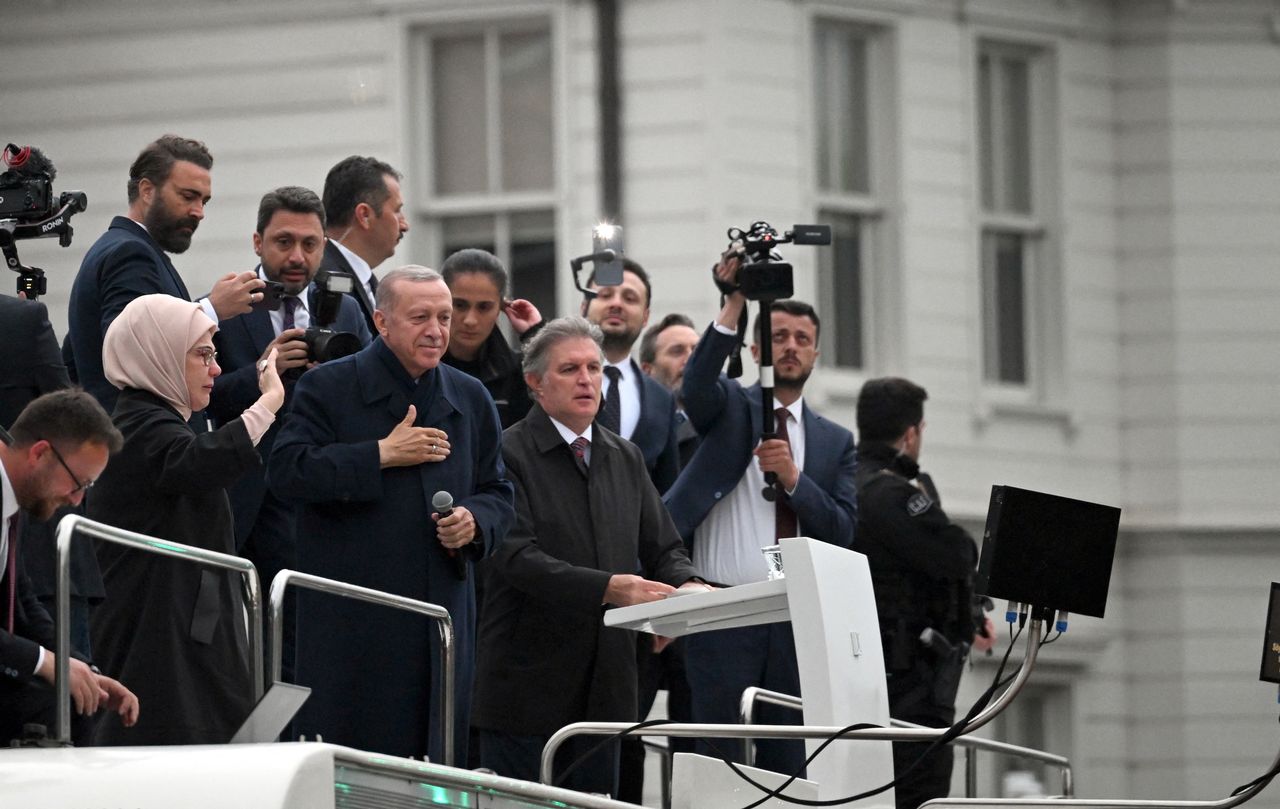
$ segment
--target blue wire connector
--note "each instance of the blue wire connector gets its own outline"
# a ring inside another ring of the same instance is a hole
[[[1066,633],[1068,626],[1068,612],[1064,610],[1058,610],[1055,626],[1056,631],[1060,633]]]
[[[1006,608],[1005,619],[1007,623],[1011,624],[1016,623],[1019,609],[1019,603],[1014,601],[1009,601]]]

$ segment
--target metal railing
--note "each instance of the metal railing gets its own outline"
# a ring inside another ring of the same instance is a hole
[[[269,596],[270,643],[269,666],[273,681],[280,680],[282,665],[282,633],[285,590],[291,585],[415,613],[431,618],[437,625],[440,635],[441,650],[440,707],[443,764],[450,766],[454,764],[454,684],[455,678],[454,639],[451,615],[444,607],[398,595],[318,576],[286,569],[279,572],[272,581]]]
[[[73,539],[79,534],[134,549],[196,564],[238,572],[244,580],[244,596],[248,613],[248,639],[254,703],[262,697],[264,687],[261,592],[258,574],[252,563],[243,558],[128,531],[91,520],[81,515],[72,514],[61,519],[56,532],[57,563],[56,578],[56,663],[55,678],[56,700],[56,740],[63,745],[70,744],[70,550]]]
[[[908,741],[921,742],[933,741],[947,732],[947,728],[880,728],[849,730],[843,727],[829,726],[720,724],[692,724],[681,723],[656,726],[632,731],[632,736],[740,738],[824,739],[834,737],[844,740]],[[1042,621],[1028,621],[1026,648],[1021,665],[1007,688],[963,728],[960,735],[966,735],[990,722],[1010,704],[1024,686],[1035,664],[1043,631]],[[611,735],[633,727],[635,723],[615,722],[578,722],[564,727],[552,735],[544,747],[541,760],[540,777],[543,783],[552,783],[555,753],[567,739],[579,735]]]
[[[976,785],[971,767],[976,760],[974,753],[980,750],[1041,762],[1060,768],[1062,772],[1062,795],[1069,798],[1074,796],[1073,769],[1069,759],[1063,756],[1032,748],[1024,747],[994,740],[969,736],[962,736],[952,740],[951,744],[966,749],[966,797],[976,797]],[[741,717],[744,724],[754,723],[754,706],[760,702],[802,711],[804,701],[799,697],[756,687],[750,687],[744,690],[741,702]],[[926,726],[891,718],[890,726],[896,728],[930,729]],[[746,740],[744,747],[744,759],[748,765],[752,763],[750,740]]]

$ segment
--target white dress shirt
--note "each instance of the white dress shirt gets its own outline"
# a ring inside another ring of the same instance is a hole
[[[372,269],[365,260],[347,248],[340,242],[334,239],[329,239],[340,251],[350,265],[358,282],[362,285],[370,301],[375,301],[376,297],[371,287]]]
[[[571,445],[579,436],[568,427],[554,418],[548,415],[548,418],[567,444]],[[584,431],[579,435],[589,443],[583,453],[584,460],[588,467],[590,466],[591,455],[592,451],[592,425],[590,422]]]

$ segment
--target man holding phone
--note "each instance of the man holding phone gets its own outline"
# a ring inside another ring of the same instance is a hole
[[[303,338],[317,304],[318,290],[313,282],[324,253],[325,210],[319,196],[304,187],[285,186],[266,193],[260,203],[253,246],[261,261],[256,272],[267,284],[263,302],[255,303],[252,311],[223,322],[214,339],[223,373],[215,382],[208,412],[218,425],[234,420],[257,399],[257,364],[276,350],[276,367],[286,386],[286,403],[276,421],[257,447],[265,463],[286,413],[297,377],[315,364]],[[262,467],[242,477],[229,491],[233,512],[237,551],[256,564],[266,587],[280,569],[294,566],[294,507],[269,494]],[[370,343],[370,334],[356,301],[344,294],[334,327],[357,335],[362,346]],[[291,659],[286,638],[286,670]]]

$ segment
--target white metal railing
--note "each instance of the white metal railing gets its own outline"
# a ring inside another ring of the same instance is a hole
[[[440,636],[441,647],[440,708],[443,764],[450,766],[454,765],[454,683],[455,679],[454,638],[451,616],[444,607],[410,598],[336,580],[286,569],[279,572],[272,581],[269,597],[269,619],[270,625],[269,666],[273,681],[280,680],[282,665],[282,634],[285,590],[291,585],[415,613],[428,617],[436,623]]]
[[[91,520],[81,515],[73,514],[60,519],[56,534],[57,563],[56,578],[56,660],[55,681],[56,703],[56,741],[64,746],[70,744],[70,555],[71,543],[76,536],[88,536],[134,549],[196,564],[238,572],[244,580],[244,595],[248,616],[248,639],[254,703],[261,698],[264,686],[261,593],[258,573],[250,561],[239,557],[132,532]]]

